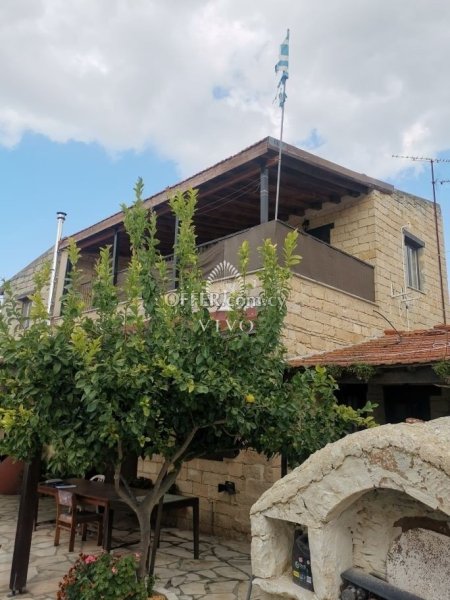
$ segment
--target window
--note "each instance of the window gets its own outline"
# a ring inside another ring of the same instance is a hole
[[[29,316],[30,318],[30,313],[32,304],[32,300],[27,296],[24,297],[20,299],[21,305],[21,315],[23,319],[22,325],[23,329],[27,329],[29,327],[30,321]]]
[[[306,229],[306,233],[330,245],[331,231],[334,227],[334,223],[329,224],[324,225],[314,228],[310,229]]]
[[[405,268],[406,286],[419,290],[422,290],[423,284],[423,279],[421,271],[421,255],[424,244],[423,242],[411,234],[404,234]]]

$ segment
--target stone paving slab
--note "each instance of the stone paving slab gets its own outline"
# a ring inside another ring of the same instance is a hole
[[[200,539],[200,560],[194,560],[192,554],[192,532],[170,528],[162,530],[161,543],[157,555],[155,572],[158,578],[157,587],[171,592],[180,600],[246,600],[251,570],[248,543],[224,540],[202,535]],[[55,600],[59,582],[78,556],[79,552],[90,553],[99,552],[94,535],[84,542],[77,536],[74,553],[68,553],[68,532],[62,531],[60,547],[53,546],[54,524],[40,524],[33,536],[27,587],[28,592],[16,597],[25,600]],[[19,496],[0,496],[0,599],[6,599],[9,592],[9,579],[15,533]],[[132,515],[119,514],[113,534],[113,544],[136,539],[136,527]],[[41,498],[38,522],[54,519],[54,500],[50,498]],[[250,600],[259,600],[258,592],[254,590]],[[136,545],[119,551],[137,551]]]

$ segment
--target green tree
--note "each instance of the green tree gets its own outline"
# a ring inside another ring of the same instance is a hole
[[[30,328],[18,335],[10,330],[13,323],[20,322],[13,296],[8,292],[0,327],[1,356],[0,387],[2,398],[0,427],[5,431],[0,451],[26,460],[47,446],[53,470],[83,474],[96,462],[99,467],[114,463],[116,491],[135,513],[140,525],[142,551],[138,577],[144,579],[151,545],[150,516],[154,507],[175,481],[184,461],[219,451],[252,448],[270,457],[283,450],[294,464],[318,448],[344,434],[351,425],[366,426],[371,422],[346,406],[345,414],[336,404],[333,394],[335,382],[323,369],[312,370],[285,380],[285,354],[281,338],[292,265],[300,259],[295,254],[297,232],[287,234],[280,265],[276,245],[266,239],[260,249],[264,266],[259,275],[261,305],[255,322],[249,320],[238,298],[248,292],[249,247],[245,242],[240,251],[241,288],[232,298],[227,328],[218,327],[204,302],[206,289],[199,264],[193,221],[197,198],[195,190],[173,196],[170,205],[179,225],[175,254],[177,277],[176,302],[168,302],[169,270],[158,249],[156,214],[145,209],[142,199],[143,183],[139,180],[135,188],[136,201],[131,208],[124,207],[124,221],[132,252],[125,289],[125,302],[120,302],[113,282],[110,249],[102,248],[96,268],[93,300],[97,316],[86,316],[78,288],[78,248],[70,245],[71,281],[63,303],[63,315],[58,325],[49,324],[42,297],[46,273],[38,275]],[[164,459],[153,487],[138,499],[120,474],[123,457],[131,453],[146,457],[159,455]]]

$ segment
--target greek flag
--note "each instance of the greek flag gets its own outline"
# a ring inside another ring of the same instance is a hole
[[[288,28],[285,40],[283,42],[280,47],[280,51],[279,60],[275,66],[275,72],[277,73],[281,72],[281,76],[280,83],[288,78],[289,49],[289,30]]]
[[[283,106],[286,99],[285,89],[285,83],[289,76],[288,70],[289,66],[289,28],[288,30],[285,39],[280,47],[280,51],[279,60],[275,66],[275,70],[276,74],[281,73],[280,79],[278,83],[278,88],[283,87],[279,92],[279,95],[278,95],[280,107]]]

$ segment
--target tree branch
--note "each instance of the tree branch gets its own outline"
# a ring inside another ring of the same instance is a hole
[[[222,419],[202,426],[198,426],[194,427],[185,440],[175,455],[171,458],[170,463],[174,464],[183,458],[183,457],[196,434],[199,430],[208,428],[217,425],[221,425],[226,423],[226,419]]]
[[[152,493],[147,494],[141,504],[142,509],[144,512],[148,510],[152,511],[154,506],[156,506],[161,498],[167,493],[170,488],[175,482],[181,468],[181,464],[180,466],[174,468],[174,470],[167,474],[160,484],[157,490],[154,488],[152,489]]]
[[[197,432],[200,428],[201,427],[194,427],[188,435],[179,449],[175,454],[170,460],[170,464],[175,464],[182,457],[184,453],[187,449],[194,438]]]
[[[139,504],[136,498],[127,484],[122,488],[120,484],[123,479],[121,475],[121,470],[123,458],[123,453],[121,440],[118,440],[117,446],[118,450],[118,460],[115,466],[114,479],[114,483],[116,492],[121,499],[125,501],[135,512],[139,509]]]

